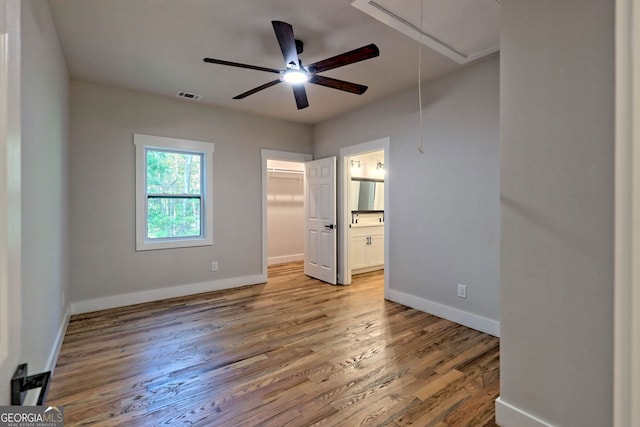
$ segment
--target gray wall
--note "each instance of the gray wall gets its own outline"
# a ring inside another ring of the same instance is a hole
[[[339,148],[390,136],[390,152],[384,163],[388,172],[390,205],[389,212],[389,262],[390,288],[408,295],[420,306],[425,300],[498,322],[499,315],[499,239],[500,231],[499,198],[498,114],[499,108],[499,59],[494,57],[458,72],[423,85],[424,130],[425,134],[424,155],[419,154],[416,147],[419,143],[419,120],[417,87],[316,126],[314,134],[314,153],[317,158],[339,154]],[[456,298],[457,283],[467,284],[467,300]]]
[[[29,371],[36,372],[49,368],[47,364],[61,326],[64,322],[68,296],[68,162],[68,96],[69,80],[66,66],[53,25],[47,1],[30,0],[21,2],[22,10],[22,190],[22,359],[29,364]]]
[[[543,1],[503,0],[501,39],[501,186],[502,196],[501,315],[501,400],[525,412],[559,426],[601,427],[612,424],[612,366],[614,179],[614,1],[592,0],[549,0]]]
[[[259,274],[262,268],[261,247],[261,148],[311,153],[311,127],[251,116],[187,101],[170,99],[126,90],[71,81],[71,144],[70,167],[71,189],[71,286],[73,302],[102,297]],[[139,133],[212,142],[216,144],[213,158],[214,226],[214,246],[135,252],[134,159],[133,133]],[[219,271],[211,272],[211,261],[219,261]]]

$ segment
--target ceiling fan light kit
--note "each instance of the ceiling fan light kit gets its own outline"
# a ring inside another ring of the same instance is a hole
[[[280,74],[279,78],[271,81],[234,97],[233,99],[241,99],[280,83],[284,81],[291,84],[297,108],[302,109],[309,106],[304,83],[310,83],[355,94],[362,95],[368,88],[367,86],[323,76],[316,74],[319,73],[379,56],[379,50],[374,43],[309,65],[305,67],[297,55],[303,52],[303,43],[295,39],[291,24],[279,21],[271,21],[285,62],[285,68],[281,70],[204,57],[203,62]]]
[[[288,83],[293,84],[301,84],[309,81],[309,74],[305,71],[293,69],[288,69],[283,72],[283,80]]]

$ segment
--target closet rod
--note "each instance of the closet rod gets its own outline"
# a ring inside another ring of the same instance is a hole
[[[267,168],[267,171],[270,172],[293,173],[291,174],[304,174],[304,171],[294,170],[285,169],[273,168]]]

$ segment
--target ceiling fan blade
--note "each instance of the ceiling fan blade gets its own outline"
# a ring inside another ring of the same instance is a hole
[[[248,91],[234,97],[233,99],[242,99],[248,96],[256,93],[260,91],[275,85],[281,82],[281,81],[282,80],[278,79],[264,84]]]
[[[369,44],[369,45],[323,60],[307,66],[307,69],[311,72],[315,73],[325,71],[347,65],[379,56],[379,48],[374,44]]]
[[[286,68],[290,68],[299,69],[299,63],[293,30],[291,25],[287,23],[279,21],[271,21],[286,64]]]
[[[251,65],[233,62],[222,60],[210,58],[204,58],[203,61],[209,63],[217,64],[236,67],[249,69],[268,72],[276,73],[280,74],[281,70]]]
[[[303,84],[292,85],[293,92],[295,97],[296,103],[298,109],[303,109],[309,106],[305,88]]]
[[[309,79],[309,83],[313,83],[319,85],[352,93],[362,95],[368,88],[367,86],[358,84],[336,79],[318,75],[314,75]]]

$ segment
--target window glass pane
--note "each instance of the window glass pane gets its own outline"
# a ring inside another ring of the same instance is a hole
[[[201,178],[201,171],[202,155],[198,154],[147,149],[146,156],[146,162],[147,170],[146,174],[147,194],[200,194]]]
[[[148,198],[148,212],[147,235],[148,239],[174,238],[187,237],[201,237],[201,200],[198,198],[181,198],[159,197],[158,198]]]

